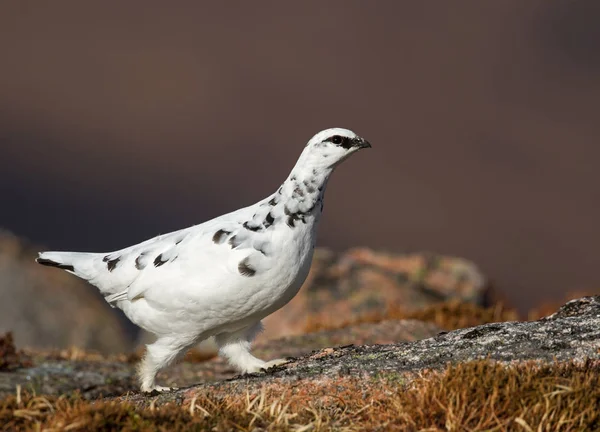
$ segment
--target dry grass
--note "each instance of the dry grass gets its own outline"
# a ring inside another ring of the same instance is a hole
[[[362,323],[376,323],[385,320],[413,319],[433,323],[445,330],[451,330],[495,322],[513,321],[519,318],[516,310],[506,307],[500,303],[492,307],[486,308],[473,304],[456,301],[451,301],[432,305],[416,311],[406,311],[399,307],[391,307],[384,313],[378,313],[351,319],[341,324],[334,325],[322,320],[308,320],[305,327],[305,333],[340,328]]]
[[[478,361],[450,367],[442,372],[427,372],[416,378],[390,374],[371,380],[359,377],[343,377],[333,380],[299,382],[293,386],[275,382],[266,386],[257,394],[238,395],[227,391],[227,387],[211,390],[185,401],[183,406],[171,404],[140,407],[131,403],[101,400],[90,402],[77,397],[49,397],[26,394],[17,389],[16,395],[0,400],[0,429],[5,430],[65,430],[78,431],[109,430],[142,431],[214,430],[218,431],[359,430],[438,431],[600,431],[600,362],[589,361],[585,364],[560,364],[541,366],[531,363],[507,367],[487,361]],[[390,311],[383,316],[374,316],[347,323],[376,322],[386,319],[415,319],[432,322],[447,330],[487,323],[518,319],[516,311],[499,306],[487,308],[452,302],[432,306],[416,312]],[[28,358],[16,350],[9,334],[0,339],[0,364],[8,368],[17,367]],[[68,360],[107,360],[104,356],[72,348],[52,353],[57,358]],[[112,356],[110,360],[131,362],[139,359],[137,353],[127,356]],[[205,361],[205,355],[193,352],[187,356],[187,361]],[[323,325],[309,324],[309,330],[323,329]]]
[[[128,403],[100,401],[90,403],[76,397],[49,398],[18,394],[0,401],[0,425],[4,425],[4,430],[122,430],[126,431],[183,430],[274,430],[326,430],[473,431],[488,430],[503,431],[592,431],[600,429],[600,364],[589,362],[583,365],[568,364],[544,366],[529,364],[510,368],[485,361],[479,361],[451,367],[441,373],[429,372],[415,379],[407,389],[398,383],[403,380],[380,379],[368,386],[369,390],[356,378],[341,379],[322,388],[314,387],[288,394],[275,387],[265,387],[256,395],[225,395],[208,392],[185,402],[183,406],[168,405],[140,408]],[[332,388],[341,389],[332,393]]]
[[[600,403],[600,364],[589,362],[583,365],[556,365],[539,367],[532,365],[509,368],[488,362],[474,362],[449,368],[444,374],[422,379],[401,399],[393,402],[399,417],[417,430],[428,428],[435,430],[513,430],[536,431],[590,431],[600,429],[600,412],[597,408]]]

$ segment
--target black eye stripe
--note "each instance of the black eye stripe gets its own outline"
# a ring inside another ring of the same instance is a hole
[[[352,145],[352,141],[350,138],[339,135],[335,135],[323,141],[328,142],[330,142],[336,145],[338,145],[346,149],[348,149],[353,146]]]

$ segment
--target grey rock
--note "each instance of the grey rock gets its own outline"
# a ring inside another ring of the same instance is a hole
[[[129,361],[120,361],[95,355],[79,360],[67,360],[47,355],[33,354],[29,360],[33,366],[4,372],[0,370],[0,397],[13,394],[18,384],[24,390],[38,394],[56,395],[79,391],[84,397],[92,399],[100,395],[115,396],[131,391],[136,391],[140,388],[135,375],[135,365]],[[253,352],[261,358],[276,358],[307,355],[313,351],[332,346],[346,345],[350,343],[361,344],[374,344],[417,340],[437,334],[441,330],[433,324],[414,320],[392,320],[375,323],[364,323],[341,329],[321,331],[304,335],[282,338],[256,344]],[[160,373],[159,380],[162,385],[178,387],[225,380],[233,377],[238,373],[223,359],[218,357],[202,362],[181,362],[166,369]]]
[[[398,321],[356,326],[347,329],[345,334],[336,329],[327,334],[330,343],[342,342],[352,335],[355,342],[364,344],[321,349],[302,356],[289,363],[262,373],[241,375],[226,380],[227,373],[218,370],[219,361],[193,364],[187,363],[178,365],[173,373],[178,374],[177,382],[182,385],[200,381],[205,382],[156,396],[138,393],[133,365],[122,362],[100,361],[68,361],[34,360],[34,367],[10,372],[0,372],[0,394],[13,393],[17,384],[38,394],[58,394],[80,390],[85,397],[92,398],[102,395],[143,405],[166,402],[183,403],[199,393],[209,390],[224,397],[236,392],[258,392],[264,385],[279,388],[295,388],[349,378],[357,381],[366,388],[379,379],[402,379],[405,383],[415,374],[429,369],[440,370],[448,365],[486,358],[507,364],[535,361],[544,363],[573,361],[581,363],[600,360],[600,295],[571,301],[563,306],[554,314],[537,321],[496,323],[441,333],[423,340],[388,344],[373,344],[369,341],[381,342],[389,335],[413,335],[436,330],[419,327],[416,323]],[[289,352],[289,347],[296,343],[292,337],[256,347],[270,354]],[[319,334],[302,336],[297,344],[305,347],[323,345]],[[170,377],[163,375],[161,379],[170,385]],[[366,330],[372,332],[367,338]]]
[[[328,348],[297,359],[293,362],[262,373],[246,375],[218,383],[201,385],[158,396],[158,402],[183,400],[209,388],[222,393],[257,391],[264,385],[299,385],[338,379],[342,377],[354,377],[369,385],[370,379],[403,374],[408,375],[428,369],[441,369],[451,364],[486,358],[508,364],[530,361],[546,362],[565,361],[583,362],[600,359],[600,295],[571,301],[562,307],[557,313],[537,321],[496,323],[448,332],[443,332],[434,337],[414,342],[407,342],[384,345],[369,345]],[[137,394],[126,398],[138,403],[146,403],[149,397]]]
[[[290,365],[270,375],[271,379],[282,377],[301,377],[305,369],[318,367],[324,375],[338,374],[341,364],[350,373],[380,373],[385,370],[414,372],[426,369],[441,369],[449,363],[456,363],[479,359],[489,359],[505,362],[533,360],[546,362],[571,360],[583,362],[587,359],[600,359],[600,296],[593,296],[572,301],[561,307],[557,313],[537,321],[529,322],[511,322],[495,323],[464,329],[441,333],[435,337],[415,342],[384,345],[356,346],[337,349],[330,355],[313,360],[314,355],[300,360],[293,367]]]
[[[45,361],[33,367],[22,369],[12,372],[0,372],[0,398],[15,393],[18,385],[24,391],[40,395],[59,395],[72,393],[78,391],[84,398],[93,399],[103,396],[118,395],[123,394],[137,387],[137,383],[134,366],[125,363],[115,362],[90,362],[68,361]]]

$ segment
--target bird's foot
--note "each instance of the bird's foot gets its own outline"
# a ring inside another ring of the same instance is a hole
[[[150,389],[142,389],[143,393],[148,393],[152,396],[158,395],[162,393],[178,390],[177,389],[176,387],[169,387],[159,386],[157,385]]]
[[[291,357],[287,357],[289,358],[282,358],[276,359],[266,362],[265,363],[260,369],[262,371],[266,371],[271,368],[285,364],[292,362],[295,359]]]
[[[295,359],[290,357],[288,358],[284,358],[272,360],[267,362],[257,359],[254,363],[243,368],[243,373],[253,373],[264,372],[273,367],[288,363]]]

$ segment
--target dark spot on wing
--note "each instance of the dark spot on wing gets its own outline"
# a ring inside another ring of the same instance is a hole
[[[105,262],[109,261],[110,257],[110,255],[105,255],[107,256],[104,256],[102,261]]]
[[[278,202],[276,198],[277,197],[274,197],[267,203],[271,206],[275,206]]]
[[[244,222],[243,227],[248,230],[253,231],[255,232],[260,230],[262,226],[258,225],[250,224],[249,221],[245,221],[247,222]]]
[[[288,206],[284,206],[284,213],[285,215],[289,215],[293,214],[291,212],[287,207]]]
[[[144,252],[137,257],[135,261],[135,265],[136,269],[141,270],[145,268],[146,264],[142,263],[140,259],[144,256]]]
[[[232,248],[237,248],[242,242],[234,235],[229,239],[229,243]]]
[[[265,220],[263,224],[265,228],[267,228],[272,225],[274,221],[274,217],[272,216],[270,212],[269,212],[265,218]]]
[[[111,272],[115,269],[117,265],[120,260],[120,257],[117,257],[113,259],[108,259],[110,260],[106,261],[108,271]]]
[[[185,238],[185,236],[182,236],[182,237],[178,239],[175,243],[175,245],[179,245]]]
[[[214,243],[218,244],[222,244],[223,243],[225,239],[224,238],[230,234],[232,232],[221,229],[214,234],[214,235],[212,239]]]
[[[249,260],[250,259],[246,258],[245,259],[241,261],[238,265],[238,270],[242,275],[250,277],[254,276],[256,274],[256,270],[249,265]]]
[[[154,263],[153,261],[155,267],[158,267],[162,265],[168,261],[169,260],[163,260],[162,254],[160,254],[155,258]]]

